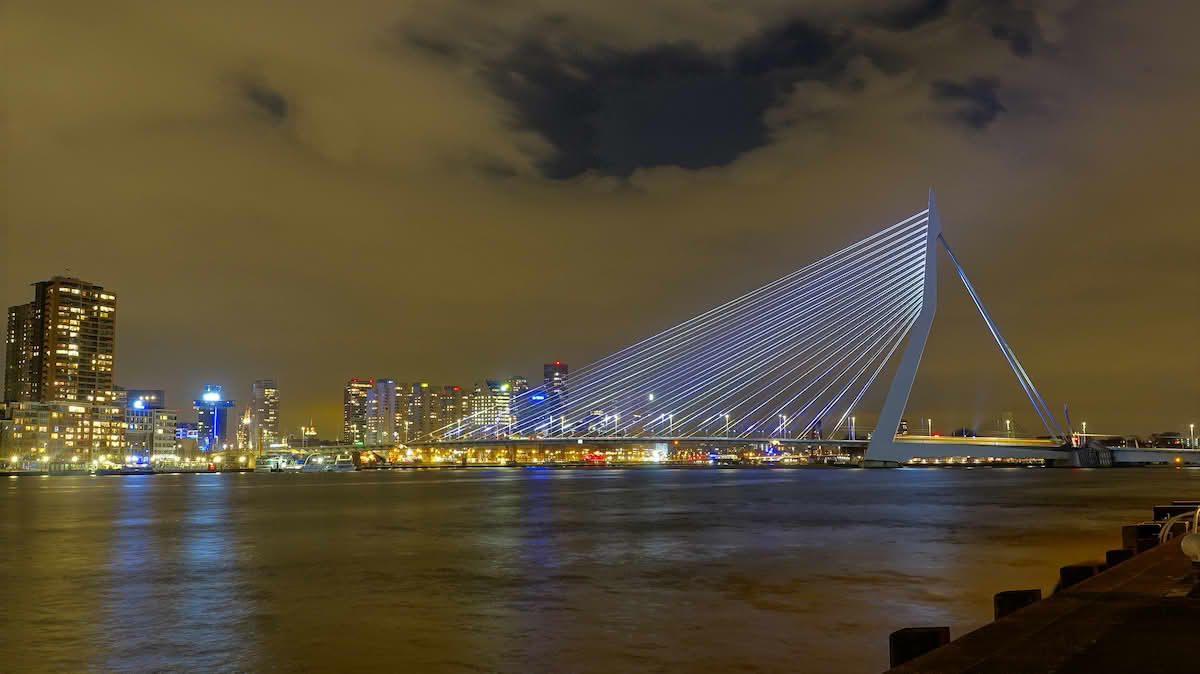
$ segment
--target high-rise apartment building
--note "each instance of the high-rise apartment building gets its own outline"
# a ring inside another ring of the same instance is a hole
[[[343,443],[361,445],[365,443],[367,428],[367,393],[375,384],[374,380],[366,380],[355,378],[348,381],[345,387],[344,392]]]
[[[401,402],[406,402],[401,390],[399,397],[396,381],[391,379],[380,379],[366,392],[366,423],[365,444],[369,446],[392,446],[401,438],[397,430],[397,422],[400,417],[399,408]]]
[[[251,390],[249,436],[249,448],[260,451],[282,443],[280,428],[278,389],[273,379],[261,379],[254,382]]]
[[[6,339],[6,360],[4,401],[8,402],[41,400],[41,368],[43,348],[42,309],[36,301],[31,303],[9,307],[8,313]]]
[[[99,454],[112,454],[124,447],[124,416],[122,406],[114,404],[114,372],[116,296],[100,286],[71,277],[57,276],[34,284],[34,300],[8,309],[4,395],[12,421],[10,433],[15,449],[54,454],[47,459],[89,459]]]
[[[55,276],[51,280],[35,283],[34,301],[9,308],[6,341],[5,401],[112,403],[115,343],[116,297],[102,287],[73,277]]]

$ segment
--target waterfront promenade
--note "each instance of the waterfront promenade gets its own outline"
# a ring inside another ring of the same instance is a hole
[[[1196,670],[1194,644],[1200,620],[1200,598],[1190,597],[1195,582],[1191,561],[1180,549],[1180,536],[1080,583],[970,633],[945,646],[888,671],[897,674],[936,673],[1009,674],[1015,672],[1044,672],[1060,674],[1092,672],[1187,672]]]

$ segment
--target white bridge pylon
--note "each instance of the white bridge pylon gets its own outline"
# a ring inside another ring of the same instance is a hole
[[[980,455],[1012,457],[1044,457],[1049,450],[1055,450],[1063,433],[1029,377],[1002,335],[944,238],[934,193],[931,189],[929,199],[924,282],[921,309],[910,331],[902,359],[894,376],[865,456],[866,462],[878,465],[898,464],[913,458]],[[937,249],[940,245],[946,252],[964,286],[1047,431],[1051,441],[1044,445],[990,443],[983,446],[968,443],[911,441],[896,437],[932,325],[937,305]]]

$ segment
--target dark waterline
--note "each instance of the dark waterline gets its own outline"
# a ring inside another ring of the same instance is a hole
[[[1119,525],[1148,518],[1150,506],[1175,498],[1200,498],[1200,473],[1189,469],[1057,470],[1015,468],[966,470],[493,470],[417,473],[171,475],[111,477],[8,478],[3,492],[0,549],[5,671],[639,671],[878,671],[887,667],[887,633],[905,626],[950,624],[955,637],[990,620],[992,593],[1006,589],[1053,586],[1059,565],[1094,557],[1119,544]]]

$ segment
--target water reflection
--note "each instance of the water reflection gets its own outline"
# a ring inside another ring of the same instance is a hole
[[[1154,502],[1194,495],[1200,472],[1163,470],[1056,471],[1002,470],[513,470],[413,473],[189,475],[15,480],[0,490],[0,560],[8,578],[0,586],[0,631],[23,646],[4,662],[4,670],[289,671],[295,670],[708,671],[744,670],[877,671],[886,665],[886,634],[915,624],[950,624],[957,635],[990,619],[992,593],[1004,589],[1053,586],[1057,566],[1102,554],[1119,540],[1118,525],[1145,518]]]

